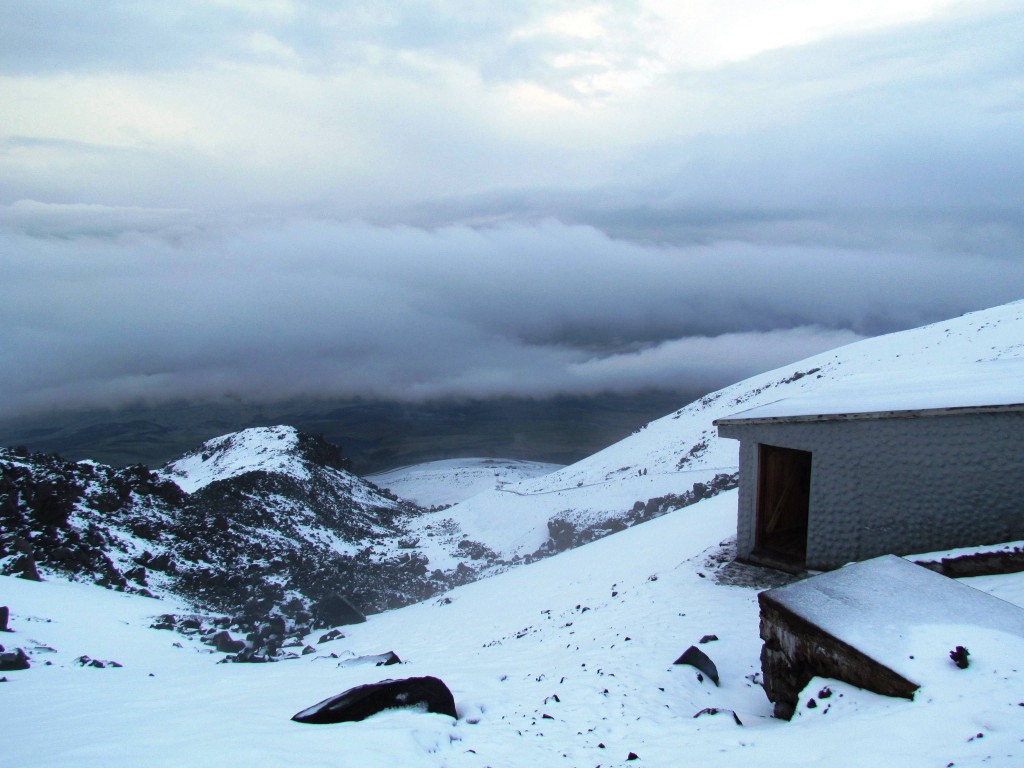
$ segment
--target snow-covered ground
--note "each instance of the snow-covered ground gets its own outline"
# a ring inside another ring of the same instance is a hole
[[[913,702],[876,696],[833,681],[811,680],[792,723],[777,721],[757,681],[759,668],[757,588],[719,583],[714,576],[735,527],[736,493],[728,492],[570,551],[459,588],[444,597],[371,617],[367,623],[344,628],[347,637],[319,645],[317,654],[274,664],[217,664],[209,648],[169,632],[147,629],[151,615],[176,610],[170,603],[116,594],[94,586],[0,578],[0,604],[12,607],[11,634],[0,635],[0,644],[28,649],[35,665],[0,684],[3,765],[21,766],[301,765],[306,766],[623,766],[632,751],[641,765],[780,766],[806,765],[1015,766],[1024,764],[1024,640],[1006,633],[972,633],[970,667],[960,671],[927,632],[904,640],[930,674]],[[547,475],[478,494],[451,509],[417,518],[433,567],[442,567],[453,543],[468,535],[507,555],[532,551],[543,541],[551,515],[571,511],[584,521],[629,508],[635,501],[684,490],[736,465],[736,443],[717,439],[711,420],[789,397],[806,396],[869,374],[883,379],[930,369],[967,371],[989,360],[1024,360],[1024,303],[1015,303],[924,328],[858,343],[750,379],[700,399],[582,462]],[[460,710],[460,720],[406,711],[384,713],[361,723],[314,727],[289,722],[293,713],[352,686],[382,678],[435,675],[448,682]],[[719,638],[701,646],[719,667],[721,687],[671,661],[708,633]],[[1024,574],[965,580],[1005,600],[1024,606]],[[398,667],[338,666],[345,658],[394,650],[406,663]],[[122,662],[121,669],[80,668],[73,660],[82,655]],[[729,713],[700,713],[709,707],[735,711],[742,726]]]
[[[98,587],[0,577],[0,602],[11,605],[13,633],[2,636],[3,644],[28,648],[35,664],[31,670],[9,673],[0,690],[5,766],[301,765],[306,766],[615,766],[635,752],[643,765],[782,766],[819,764],[912,766],[1019,765],[1024,758],[1024,713],[1020,638],[1002,638],[971,647],[971,667],[961,671],[922,638],[932,674],[913,702],[879,697],[834,681],[812,680],[794,722],[776,721],[756,679],[760,642],[755,588],[716,584],[712,556],[734,527],[734,491],[569,552],[460,588],[443,598],[372,617],[366,624],[343,628],[347,637],[319,645],[317,654],[271,665],[219,664],[209,649],[171,632],[147,629],[150,615],[174,609],[166,603],[112,593]],[[387,712],[360,723],[314,726],[292,723],[291,714],[349,687],[387,677],[438,675],[453,690],[461,720],[407,711]],[[721,687],[671,661],[707,633],[720,638],[701,646],[719,667]],[[973,580],[1006,599],[1024,602],[1024,575]],[[399,667],[337,666],[347,657],[393,650],[406,662]],[[73,660],[83,654],[124,664],[120,669],[80,668]],[[696,715],[708,706],[736,711],[742,727],[727,713]],[[827,703],[818,695],[827,685],[833,692]],[[822,702],[812,710],[805,705],[812,696]]]
[[[483,491],[500,489],[510,484],[539,477],[561,469],[564,465],[519,460],[488,458],[466,458],[434,461],[398,468],[368,476],[368,480],[383,488],[387,488],[397,495],[425,507],[448,505],[463,501]]]

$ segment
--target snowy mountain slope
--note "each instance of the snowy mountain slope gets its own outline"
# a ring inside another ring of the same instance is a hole
[[[347,463],[335,446],[286,425],[248,429],[211,439],[195,450],[167,464],[158,474],[174,482],[194,497],[224,497],[236,500],[242,487],[257,503],[236,502],[234,513],[254,525],[271,526],[282,535],[295,537],[305,530],[328,539],[348,539],[338,549],[349,554],[364,545],[367,538],[390,536],[398,531],[391,519],[398,513],[411,514],[414,508],[347,471]]]
[[[299,437],[297,430],[284,426],[248,429],[208,440],[200,447],[167,464],[159,473],[178,484],[185,492],[192,493],[214,481],[232,478],[250,471],[260,471],[290,476],[298,480],[308,480],[310,474],[298,455]]]
[[[738,443],[718,438],[713,420],[786,398],[822,396],[835,389],[855,394],[866,386],[876,390],[880,381],[889,392],[901,379],[906,381],[904,397],[926,397],[929,390],[951,389],[973,379],[976,396],[1024,400],[1024,376],[1015,376],[1024,361],[1024,302],[1016,302],[915,329],[861,341],[750,378],[706,396],[669,415],[649,423],[629,437],[581,461],[550,474],[480,494],[445,511],[417,518],[415,524],[427,557],[440,568],[450,561],[463,537],[482,544],[507,561],[532,554],[551,540],[551,520],[580,529],[605,525],[620,527],[636,503],[692,491],[694,482],[709,486],[716,475],[736,471]]]
[[[58,457],[15,450],[0,450],[0,573],[69,577],[146,595],[183,597],[200,610],[230,613],[248,627],[272,614],[285,616],[291,625],[301,627],[313,621],[319,602],[337,590],[353,599],[366,612],[418,600],[466,579],[429,574],[421,556],[401,549],[406,520],[422,510],[346,472],[339,450],[320,439],[283,427],[250,430],[214,439],[158,475],[141,466],[118,470],[93,462],[65,462]],[[171,478],[193,491],[187,494]]]
[[[830,680],[812,680],[792,723],[775,720],[757,681],[759,645],[756,588],[721,585],[715,577],[735,515],[734,491],[582,547],[463,587],[442,598],[383,613],[345,631],[345,637],[318,644],[319,632],[305,638],[318,652],[274,665],[218,665],[209,648],[170,632],[144,629],[159,603],[83,585],[36,583],[0,576],[0,602],[12,606],[11,633],[0,636],[7,647],[25,647],[36,662],[30,670],[5,673],[0,718],[5,724],[5,761],[26,768],[49,766],[305,765],[312,766],[619,766],[634,752],[643,766],[710,765],[720,768],[890,765],[1018,765],[1024,758],[1020,638],[987,636],[966,626],[951,629],[972,652],[969,669],[959,670],[948,659],[948,631],[909,640],[928,678],[913,702],[876,696]],[[461,719],[404,711],[386,712],[360,723],[308,727],[288,721],[300,709],[353,686],[383,678],[436,675],[450,685]],[[708,633],[719,639],[699,645],[719,666],[720,687],[671,661]],[[1024,574],[974,580],[1005,598],[1024,604]],[[339,666],[345,659],[394,649],[405,662],[398,667]],[[74,660],[82,654],[122,662],[120,669],[81,668]]]
[[[434,461],[399,468],[367,476],[370,481],[424,507],[450,505],[464,500],[484,491],[497,489],[513,483],[542,476],[561,469],[564,465],[509,459],[483,458],[466,458]]]

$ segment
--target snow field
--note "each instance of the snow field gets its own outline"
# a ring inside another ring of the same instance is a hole
[[[424,507],[452,504],[463,501],[481,492],[503,487],[508,484],[545,475],[562,468],[562,465],[529,461],[487,458],[467,458],[433,461],[395,469],[367,476],[370,481]]]
[[[789,766],[796,764],[945,766],[978,764],[1013,765],[1024,756],[1020,645],[975,633],[969,670],[958,670],[947,660],[947,650],[919,641],[935,674],[915,702],[883,698],[831,681],[811,681],[793,723],[774,721],[762,690],[747,677],[760,671],[756,589],[717,585],[706,558],[733,532],[736,492],[730,492],[569,552],[460,588],[441,598],[372,617],[364,624],[342,628],[348,637],[319,645],[317,655],[269,665],[214,664],[219,655],[180,635],[146,628],[151,614],[173,610],[173,605],[80,585],[0,579],[0,602],[12,605],[14,633],[1,639],[7,646],[28,645],[30,636],[57,649],[54,654],[33,654],[36,665],[0,685],[0,717],[16,739],[7,742],[5,763],[16,766],[172,765],[453,766],[621,765],[635,751],[644,765]],[[407,711],[384,713],[361,723],[309,727],[289,722],[294,712],[355,685],[388,677],[437,675],[453,689],[461,720]],[[687,647],[712,632],[721,639],[700,646],[718,665],[722,686],[698,680],[695,669],[670,664]],[[329,652],[344,657],[395,650],[406,663],[400,666],[339,668]],[[123,669],[80,669],[71,662],[79,654],[123,662]],[[735,710],[745,725],[737,726],[729,714],[693,716],[708,706]],[[834,693],[812,710],[805,704],[826,685]],[[987,577],[986,585],[1015,582],[1020,593],[1024,577]],[[31,621],[18,606],[31,605]]]

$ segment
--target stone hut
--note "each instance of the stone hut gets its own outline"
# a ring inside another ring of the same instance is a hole
[[[989,363],[948,371],[925,371],[901,381],[889,376],[847,378],[842,386],[822,387],[714,421],[720,436],[740,440],[740,470],[737,537],[737,558],[790,571],[825,570],[884,554],[908,554],[1024,539],[1024,371],[1021,366]]]

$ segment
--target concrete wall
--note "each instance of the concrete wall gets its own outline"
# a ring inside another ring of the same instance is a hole
[[[807,559],[808,568],[827,569],[888,553],[905,554],[999,542],[1024,538],[1024,413],[1013,412],[816,422],[721,425],[719,435],[741,440],[737,551],[740,557],[750,556],[755,542],[758,443],[811,451],[812,460]]]

